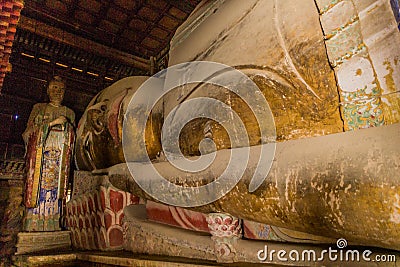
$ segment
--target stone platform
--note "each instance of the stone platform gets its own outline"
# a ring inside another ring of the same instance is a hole
[[[258,241],[234,238],[235,236],[224,235],[218,236],[212,229],[211,234],[193,231],[156,223],[148,220],[144,205],[132,205],[125,208],[124,229],[124,251],[61,251],[70,247],[69,231],[40,233],[20,233],[17,255],[13,257],[13,266],[46,267],[56,266],[95,267],[127,266],[148,267],[171,267],[218,266],[243,267],[260,266],[339,266],[348,267],[371,266],[394,267],[398,266],[396,261],[400,260],[400,252],[370,247],[354,247],[340,244],[302,244],[286,242]],[[298,251],[299,255],[305,255],[304,260],[289,260],[288,258],[297,256],[291,251]],[[326,252],[323,258],[323,250],[334,250],[335,260],[331,260]],[[367,255],[371,260],[367,262],[362,258],[367,250],[372,252]],[[360,252],[360,260],[353,259],[355,250]],[[350,256],[351,260],[340,260],[341,254]],[[386,261],[377,262],[377,256],[386,256]],[[388,261],[389,254],[395,258]],[[285,256],[279,251],[286,251]],[[287,258],[283,261],[278,257]],[[314,259],[311,251],[315,252]],[[353,251],[349,255],[347,251]],[[223,229],[219,229],[220,234]],[[260,259],[260,256],[266,259]]]
[[[196,267],[200,266],[204,267],[219,266],[228,266],[224,265],[218,264],[206,260],[198,261],[176,257],[170,257],[154,256],[134,254],[127,252],[81,252],[60,254],[38,255],[20,255],[14,257],[14,266],[25,267],[39,267],[60,266],[89,267],[94,266],[98,267],[121,266],[150,267]],[[235,264],[230,266],[257,266],[252,264],[248,265]]]
[[[71,231],[55,231],[53,232],[19,232],[18,237],[17,250],[16,255],[31,253],[43,253],[43,251],[62,251],[71,250]]]
[[[264,241],[240,239],[234,235],[230,235],[221,228],[216,231],[211,231],[212,235],[178,228],[153,222],[146,217],[146,211],[144,205],[134,205],[125,208],[124,229],[124,249],[133,253],[173,257],[177,256],[199,262],[206,258],[219,266],[343,266],[347,267],[372,266],[395,267],[400,259],[400,252],[373,247],[353,246],[347,246],[346,239],[339,239],[336,244],[322,244]],[[354,253],[359,253],[358,260]],[[362,255],[367,256],[364,260]],[[227,227],[231,229],[232,224]]]
[[[379,263],[375,262],[367,263],[355,262],[351,263],[339,262],[328,264],[305,262],[300,264],[286,263],[279,264],[275,263],[262,264],[258,263],[246,263],[242,262],[234,263],[216,263],[209,260],[197,260],[180,257],[172,257],[138,254],[127,252],[119,252],[115,251],[103,252],[86,251],[88,252],[76,252],[40,255],[18,255],[13,257],[13,266],[24,267],[49,267],[53,266],[62,267],[107,267],[124,266],[147,267],[209,267],[213,266],[230,267],[243,267],[272,266],[276,267],[283,266],[304,266],[351,267],[367,267],[372,266],[395,267],[397,263]]]

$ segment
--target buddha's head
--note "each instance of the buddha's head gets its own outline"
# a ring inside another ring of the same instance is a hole
[[[51,103],[55,105],[61,105],[62,102],[64,97],[65,89],[65,84],[64,80],[60,77],[59,76],[55,76],[49,83],[49,85],[47,91],[48,97],[49,95],[50,103]]]

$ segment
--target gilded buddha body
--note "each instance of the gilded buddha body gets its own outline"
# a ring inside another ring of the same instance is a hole
[[[344,237],[354,244],[373,245],[400,250],[399,212],[400,190],[397,167],[400,163],[399,154],[399,107],[398,103],[400,36],[389,2],[373,1],[369,7],[361,1],[345,1],[331,5],[321,1],[256,1],[222,1],[206,1],[198,7],[176,33],[171,43],[169,66],[194,61],[207,61],[223,63],[242,72],[256,84],[269,104],[276,129],[276,150],[271,170],[256,191],[249,192],[249,178],[256,168],[257,161],[250,161],[241,180],[223,197],[211,203],[193,209],[204,213],[223,212],[245,219],[292,230],[293,239],[313,239],[317,236],[332,238]],[[116,164],[124,162],[122,143],[123,122],[124,116],[128,118],[126,122],[134,138],[144,138],[149,157],[168,179],[190,186],[198,181],[209,182],[215,180],[228,154],[242,145],[233,146],[225,129],[215,120],[204,118],[193,118],[179,133],[179,146],[183,156],[195,159],[201,154],[199,146],[202,140],[213,140],[217,154],[217,163],[201,174],[189,174],[178,177],[162,156],[162,123],[179,104],[201,97],[217,99],[228,107],[224,112],[238,115],[246,128],[252,155],[257,155],[257,148],[271,141],[260,139],[260,127],[250,108],[238,95],[218,86],[200,83],[180,86],[164,95],[148,120],[145,134],[135,131],[141,107],[126,114],[129,102],[137,89],[146,81],[147,77],[132,77],[120,81],[100,93],[90,104],[78,129],[77,164],[81,170],[90,170],[108,168],[110,181],[129,191],[147,199],[157,200],[156,196],[150,196],[141,189],[127,170]],[[133,142],[127,148],[133,162],[143,162],[143,156]],[[382,26],[372,25],[370,16],[378,16],[378,11],[387,15],[388,23]],[[210,106],[193,106],[206,114]],[[165,83],[172,79],[167,69]],[[385,38],[391,39],[390,45],[383,45]],[[173,123],[183,118],[172,118]]]

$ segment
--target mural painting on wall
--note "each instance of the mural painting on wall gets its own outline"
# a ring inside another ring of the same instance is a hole
[[[26,130],[23,134],[26,150],[27,177],[24,203],[26,208],[23,227],[24,231],[52,231],[61,230],[61,226],[62,210],[65,203],[67,187],[75,135],[74,132],[75,114],[72,110],[61,104],[65,93],[65,83],[60,77],[56,76],[49,84],[47,91],[50,101],[49,103],[41,103],[35,104],[29,118]]]

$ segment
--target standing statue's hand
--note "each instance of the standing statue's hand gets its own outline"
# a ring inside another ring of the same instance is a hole
[[[51,122],[50,122],[49,126],[51,127],[55,125],[62,125],[67,122],[67,120],[65,116],[61,116],[57,118]]]

